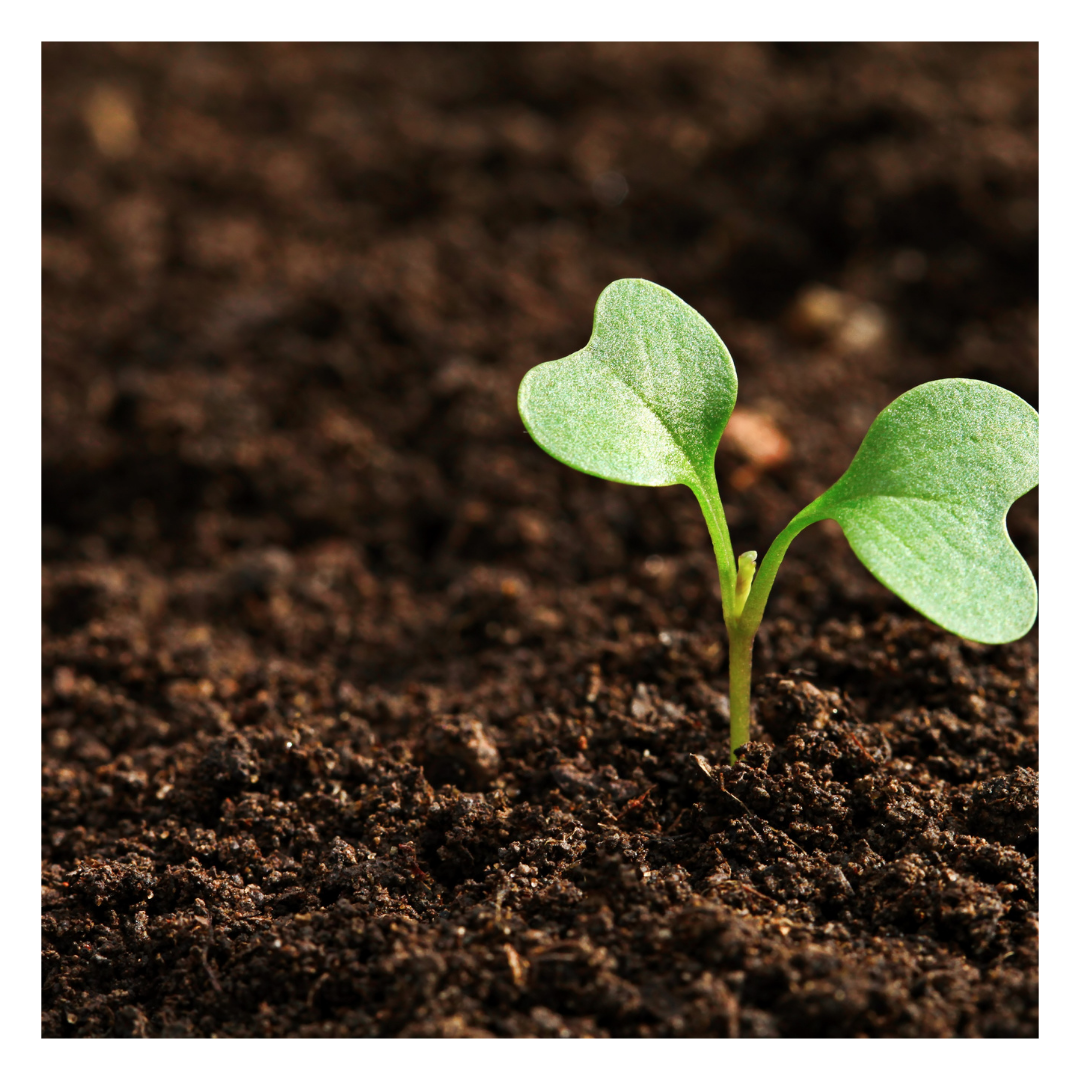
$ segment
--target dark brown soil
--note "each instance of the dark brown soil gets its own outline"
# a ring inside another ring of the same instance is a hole
[[[756,738],[734,768],[727,761],[725,638],[705,527],[687,490],[625,488],[580,475],[547,458],[524,434],[513,403],[522,373],[585,344],[598,291],[617,276],[644,276],[670,287],[710,319],[730,346],[741,378],[740,413],[717,458],[736,549],[759,548],[843,470],[877,410],[915,383],[947,375],[990,379],[1036,403],[1036,49],[1032,46],[62,46],[45,47],[43,1032],[48,1036],[1036,1036],[1037,674],[1035,636],[1004,647],[973,646],[926,623],[869,578],[836,530],[820,525],[799,538],[780,575],[756,655]],[[1035,567],[1037,507],[1029,495],[1010,513],[1010,533]]]

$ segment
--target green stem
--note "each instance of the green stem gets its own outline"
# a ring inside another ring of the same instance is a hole
[[[739,619],[740,626],[755,634],[761,622],[765,606],[780,565],[793,539],[806,527],[818,518],[809,516],[805,510],[800,512],[774,540],[761,563]]]
[[[729,691],[731,764],[736,762],[735,750],[749,742],[751,707],[751,689],[753,644],[762,619],[765,606],[781,562],[793,539],[808,525],[819,518],[812,513],[813,504],[800,512],[774,540],[755,575],[753,553],[748,553],[740,562],[738,570],[714,472],[710,469],[693,487],[702,509],[711,536],[719,574],[723,612],[729,639]]]
[[[710,471],[699,478],[699,483],[692,488],[699,501],[712,541],[719,574],[723,613],[730,632],[730,621],[736,605],[736,568],[734,554],[714,472]]]
[[[735,750],[749,741],[750,721],[750,702],[752,657],[754,634],[735,629],[729,631],[729,690],[731,765],[736,763]]]
[[[751,687],[753,643],[761,623],[765,606],[781,562],[794,537],[814,519],[805,519],[805,512],[795,517],[771,545],[740,608],[734,612],[734,617],[726,618],[729,634],[729,691],[731,764],[736,762],[735,751],[749,740],[751,709],[750,691]]]

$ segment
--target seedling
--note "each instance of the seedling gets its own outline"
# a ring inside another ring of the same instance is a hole
[[[718,567],[724,618],[729,638],[731,760],[749,737],[752,648],[777,571],[792,540],[808,525],[829,518],[838,522],[858,558],[879,581],[930,620],[969,640],[993,644],[1016,640],[1032,626],[1037,611],[1037,590],[1031,571],[1008,537],[1004,517],[1014,501],[1038,483],[1038,415],[1024,400],[1001,388],[979,380],[947,379],[926,383],[901,395],[876,417],[846,473],[798,514],[775,539],[758,567],[753,550],[735,558],[715,475],[715,452],[736,400],[738,378],[725,344],[701,315],[669,291],[644,279],[621,279],[606,287],[596,305],[592,336],[583,350],[530,369],[519,387],[518,408],[529,434],[547,453],[573,468],[609,480],[644,486],[687,485],[697,497],[710,532]]]

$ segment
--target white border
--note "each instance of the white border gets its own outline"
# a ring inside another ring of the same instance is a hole
[[[165,7],[127,0],[86,4],[58,0],[25,17],[38,40],[61,41],[161,40],[286,41],[817,41],[1030,41],[1049,36],[1052,6],[1041,3],[1018,4],[992,0],[976,5],[947,0],[910,0],[902,5],[874,5],[848,0],[809,4],[798,0],[776,0],[764,6],[727,1],[671,0],[651,4],[640,0],[546,0],[542,5],[424,0],[399,5],[360,0],[351,4],[314,0],[301,4],[270,0],[258,4],[203,0]]]
[[[1048,719],[1043,766],[1043,904],[1047,946],[1043,951],[1042,1036],[1038,1043],[893,1042],[887,1050],[864,1041],[806,1044],[791,1040],[769,1048],[666,1041],[518,1045],[510,1041],[447,1044],[368,1042],[363,1045],[189,1042],[164,1048],[153,1043],[39,1042],[38,996],[24,988],[40,984],[37,936],[21,929],[39,915],[37,889],[8,881],[3,895],[8,967],[5,1017],[9,1059],[34,1043],[42,1075],[114,1076],[122,1064],[157,1077],[188,1077],[193,1067],[220,1076],[237,1071],[288,1077],[332,1063],[353,1072],[404,1075],[435,1066],[438,1078],[511,1072],[516,1077],[618,1073],[631,1076],[701,1070],[770,1075],[789,1065],[810,1078],[866,1062],[880,1075],[900,1075],[916,1066],[937,1077],[975,1069],[985,1076],[1037,1071],[1064,1042],[1075,1010],[1074,854],[1064,847],[1065,829],[1074,828],[1070,787],[1077,756],[1074,697],[1068,683],[1076,669],[1076,560],[1071,551],[1069,499],[1076,491],[1075,419],[1065,414],[1078,398],[1073,324],[1076,278],[1071,254],[1077,248],[1075,86],[1071,28],[1046,4],[907,2],[900,11],[853,3],[744,5],[667,2],[661,5],[548,2],[538,8],[488,4],[356,4],[348,7],[309,1],[301,5],[188,2],[178,5],[54,3],[11,15],[0,49],[6,151],[3,280],[9,331],[5,341],[9,389],[3,397],[6,615],[2,624],[9,752],[15,762],[36,762],[39,646],[29,628],[41,625],[36,567],[40,561],[40,426],[40,297],[37,283],[40,138],[40,41],[46,40],[1037,40],[1041,43],[1042,221],[1043,457],[1049,494],[1042,498],[1042,689],[1043,711]],[[40,798],[36,771],[28,768],[4,789],[6,820],[27,818],[32,831],[7,854],[28,872],[39,856],[32,812]]]

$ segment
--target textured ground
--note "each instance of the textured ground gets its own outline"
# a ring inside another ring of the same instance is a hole
[[[614,277],[644,276],[672,288],[713,322],[736,358],[741,402],[717,459],[735,549],[759,548],[843,470],[877,410],[915,383],[948,375],[989,379],[1036,403],[1036,49],[1025,46],[63,46],[45,48],[44,225],[43,1031],[47,1036],[456,1035],[1037,1035],[1037,641],[974,646],[930,626],[874,583],[828,524],[803,533],[784,564],[758,644],[755,739],[737,766],[726,766],[726,647],[706,530],[688,491],[611,486],[558,465],[524,436],[513,402],[523,372],[585,344],[595,296]],[[1035,495],[1009,514],[1010,534],[1037,570]]]

